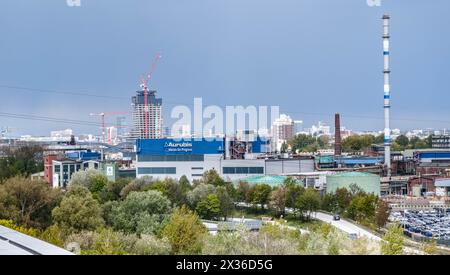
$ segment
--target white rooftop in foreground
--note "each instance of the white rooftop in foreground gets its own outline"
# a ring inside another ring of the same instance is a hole
[[[51,244],[27,235],[14,230],[10,229],[6,227],[0,226],[0,255],[75,255],[68,251]]]

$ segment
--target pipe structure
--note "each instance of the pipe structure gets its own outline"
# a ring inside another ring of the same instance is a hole
[[[390,177],[391,175],[391,140],[390,117],[390,106],[391,108],[390,99],[390,37],[390,16],[386,14],[382,17],[383,21],[383,45],[384,67],[384,72],[383,70],[384,78],[384,136],[385,158],[385,165],[387,172],[387,176]]]

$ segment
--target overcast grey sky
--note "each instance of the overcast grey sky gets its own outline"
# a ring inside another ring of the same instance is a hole
[[[109,0],[81,0],[81,7],[68,7],[65,0],[38,1],[30,0],[3,0],[0,11],[0,112],[26,114],[92,121],[98,121],[88,113],[107,111],[131,111],[130,98],[138,87],[140,76],[147,71],[156,52],[161,51],[162,57],[154,73],[151,85],[163,99],[164,113],[167,119],[174,104],[193,105],[193,97],[203,97],[204,104],[231,105],[280,105],[281,111],[305,121],[305,127],[322,120],[332,124],[334,112],[342,112],[343,125],[358,130],[381,130],[383,126],[382,24],[381,17],[386,11],[392,15],[391,57],[392,61],[392,127],[406,129],[418,127],[450,128],[450,32],[450,0],[381,0],[381,7],[369,7],[365,0]],[[64,124],[0,117],[0,125],[16,128],[16,134],[46,134],[51,130],[71,127],[78,133],[96,133],[100,131],[96,126]],[[21,87],[108,96],[104,98],[11,89],[4,86]]]

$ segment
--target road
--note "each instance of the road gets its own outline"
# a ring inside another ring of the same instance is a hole
[[[334,227],[346,233],[351,234],[356,234],[360,237],[364,236],[372,240],[379,242],[381,241],[381,238],[367,230],[364,229],[352,223],[342,219],[338,221],[333,220],[333,215],[327,214],[320,212],[315,212],[312,217],[323,222],[330,223]],[[423,254],[423,251],[413,248],[409,247],[405,247],[405,252],[409,254]],[[250,207],[250,204],[244,203],[238,203],[239,206],[244,207]],[[286,208],[286,213],[294,213],[293,209]]]
[[[382,239],[369,231],[362,228],[352,223],[345,220],[341,219],[337,221],[333,220],[333,216],[331,215],[320,212],[316,212],[313,216],[314,218],[324,222],[328,223],[344,232],[348,233],[349,234],[357,234],[358,236],[359,237],[364,236],[368,238],[376,241],[380,241]]]

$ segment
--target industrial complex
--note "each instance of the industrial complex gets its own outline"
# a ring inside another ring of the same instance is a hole
[[[293,177],[307,187],[313,187],[321,192],[333,192],[338,188],[349,188],[353,183],[366,191],[382,196],[431,197],[445,203],[449,196],[450,158],[450,136],[445,133],[436,133],[412,132],[420,141],[429,136],[432,144],[429,149],[407,149],[400,151],[392,151],[392,142],[399,134],[400,130],[390,130],[391,91],[390,80],[390,16],[385,14],[382,18],[382,49],[384,65],[383,71],[384,129],[376,134],[383,133],[383,141],[371,145],[357,152],[345,152],[343,142],[355,134],[341,125],[341,115],[337,112],[334,117],[334,134],[329,126],[322,122],[308,130],[303,129],[303,121],[292,119],[289,115],[281,114],[273,120],[270,128],[262,135],[255,129],[239,129],[234,135],[220,134],[206,136],[202,133],[193,133],[190,125],[183,125],[180,135],[172,135],[168,127],[163,125],[163,99],[157,96],[157,91],[149,89],[152,74],[161,57],[159,53],[154,57],[149,72],[140,81],[140,88],[131,99],[131,111],[93,114],[102,117],[101,136],[75,136],[72,130],[52,131],[49,138],[33,138],[10,139],[2,137],[2,147],[18,147],[29,144],[38,144],[43,146],[44,171],[32,176],[45,180],[54,187],[67,188],[73,174],[81,170],[94,169],[100,171],[113,181],[121,177],[141,178],[150,177],[158,179],[187,177],[189,181],[199,180],[208,170],[214,170],[227,182],[264,180],[270,179],[274,185],[282,177]],[[291,140],[298,135],[305,135],[317,138],[325,137],[325,148],[309,152],[291,150]],[[117,117],[117,126],[106,126],[105,117]],[[132,121],[129,129],[123,122],[126,114],[130,114]]]

